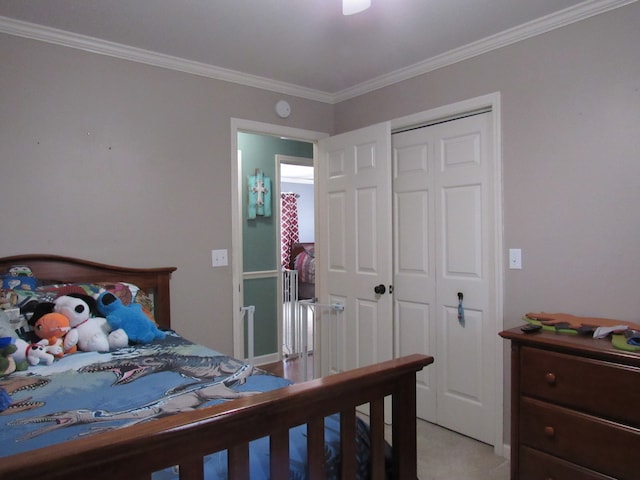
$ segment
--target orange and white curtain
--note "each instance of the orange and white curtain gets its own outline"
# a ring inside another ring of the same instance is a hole
[[[283,267],[288,268],[290,259],[291,246],[299,241],[298,219],[297,194],[293,193],[281,193],[281,263]]]

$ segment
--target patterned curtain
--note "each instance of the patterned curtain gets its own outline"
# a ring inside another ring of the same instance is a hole
[[[293,193],[281,193],[281,261],[283,267],[288,268],[290,257],[291,246],[295,243],[299,241],[298,220],[297,199],[297,194]]]

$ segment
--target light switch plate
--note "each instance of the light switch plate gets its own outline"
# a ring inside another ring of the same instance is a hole
[[[522,254],[521,249],[513,248],[509,250],[509,269],[522,269]]]
[[[215,267],[228,266],[228,253],[226,249],[219,249],[217,250],[212,250],[212,266]]]

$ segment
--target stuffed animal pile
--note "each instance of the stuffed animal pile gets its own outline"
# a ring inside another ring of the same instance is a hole
[[[127,346],[129,339],[124,330],[120,329],[113,330],[105,318],[93,316],[90,304],[95,302],[89,295],[70,294],[58,297],[54,301],[53,311],[61,314],[69,319],[70,329],[63,341],[64,350],[68,352],[74,351],[74,347],[83,351],[90,351],[105,352],[111,349]]]
[[[37,280],[27,266],[15,266],[5,275],[0,275],[0,287],[11,294],[6,303],[0,304],[0,377],[18,370],[25,370],[39,364],[51,365],[55,359],[80,351],[105,352],[127,346],[131,343],[148,343],[156,339],[162,339],[166,336],[144,312],[140,304],[134,303],[125,306],[118,291],[104,291],[97,297],[68,289],[58,292],[57,297],[26,294],[12,296],[16,288],[33,291],[37,286]],[[13,321],[19,309],[21,329],[16,328],[17,323]],[[6,308],[11,308],[11,318],[4,312]]]

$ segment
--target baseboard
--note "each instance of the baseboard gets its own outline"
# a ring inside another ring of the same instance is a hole
[[[279,355],[278,352],[266,355],[258,356],[254,358],[254,364],[258,366],[272,363],[280,361]]]

